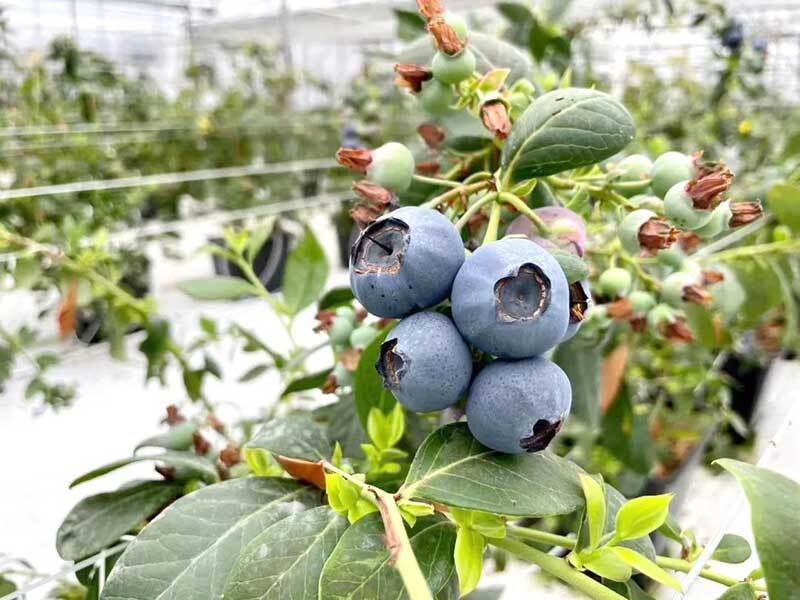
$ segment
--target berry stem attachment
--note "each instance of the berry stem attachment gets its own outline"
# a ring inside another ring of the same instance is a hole
[[[499,197],[500,203],[505,202],[509,204],[522,214],[532,221],[542,235],[546,237],[550,235],[551,231],[545,222],[526,204],[519,198],[510,192],[509,192],[500,192]]]
[[[482,244],[483,245],[493,242],[497,240],[502,204],[498,199],[500,195],[496,193],[491,195],[493,202],[492,207],[486,231]]]
[[[442,186],[456,188],[462,185],[460,182],[451,180],[425,176],[418,174],[414,174],[413,179],[422,183],[425,183]]]
[[[428,208],[435,208],[440,205],[445,203],[452,199],[462,195],[467,196],[483,189],[489,188],[492,184],[488,179],[467,185],[460,185],[440,195],[433,198],[421,206]]]
[[[470,207],[469,207],[456,223],[455,226],[458,231],[461,231],[471,218],[481,210],[488,202],[492,201],[495,194],[490,193],[481,197]]]

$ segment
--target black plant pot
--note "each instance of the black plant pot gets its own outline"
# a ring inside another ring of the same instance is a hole
[[[293,236],[277,227],[256,255],[253,261],[253,268],[262,283],[268,291],[273,292],[280,289],[287,258],[290,250]],[[214,270],[217,275],[233,277],[246,278],[238,266],[218,255],[212,255]],[[211,239],[211,243],[222,246],[224,242],[219,238]]]
[[[750,424],[758,403],[769,366],[769,362],[765,365],[738,355],[731,354],[721,369],[734,381],[731,390],[731,409],[739,415],[745,423]],[[727,433],[735,444],[742,444],[748,440],[732,428],[728,427]]]

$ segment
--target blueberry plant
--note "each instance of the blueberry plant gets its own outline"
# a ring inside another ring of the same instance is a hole
[[[778,474],[728,458],[717,463],[737,478],[749,497],[759,566],[743,578],[725,574],[725,566],[696,565],[704,546],[669,513],[672,494],[643,494],[628,500],[593,463],[594,447],[631,460],[642,440],[642,410],[657,410],[648,400],[650,373],[673,375],[668,363],[697,360],[701,342],[720,348],[741,332],[733,323],[748,297],[731,262],[791,257],[800,249],[795,239],[760,240],[770,221],[758,203],[726,199],[733,175],[725,164],[683,154],[617,157],[635,135],[632,119],[622,104],[600,91],[563,86],[541,95],[525,76],[515,48],[468,31],[464,21],[433,0],[417,1],[429,34],[423,59],[396,65],[397,83],[415,97],[431,119],[417,129],[427,147],[423,161],[395,141],[373,148],[340,148],[337,160],[365,178],[355,183],[354,219],[363,227],[349,254],[350,287],[322,292],[328,266],[310,230],[293,251],[280,295],[268,292],[253,274],[248,249],[252,232],[230,230],[221,252],[247,275],[247,293],[263,298],[291,338],[298,313],[316,302],[319,331],[327,335],[335,366],[315,374],[304,371],[309,351],[294,345],[287,357],[240,330],[247,347],[271,360],[244,375],[252,380],[269,367],[281,371],[288,400],[318,386],[337,399],[312,411],[284,402],[256,429],[253,422],[228,427],[211,414],[189,419],[173,408],[166,417],[167,432],[139,445],[160,450],[110,463],[75,479],[74,486],[135,462],[154,461],[160,477],[83,499],[64,520],[56,539],[63,558],[77,560],[129,539],[102,587],[98,568],[80,574],[93,595],[110,600],[178,598],[408,598],[412,600],[456,598],[474,591],[493,553],[531,564],[592,599],[650,598],[646,590],[661,585],[681,590],[676,573],[702,568],[699,575],[720,585],[719,598],[798,598],[800,572],[791,559],[797,549],[800,485]],[[601,403],[587,348],[612,347],[603,375],[616,371],[603,420],[623,433],[586,449],[573,427]],[[721,564],[747,561],[753,551],[745,539],[727,534],[710,559]],[[197,296],[227,298],[229,281],[208,281],[184,288]],[[680,548],[680,558],[657,554],[650,535],[664,535]],[[630,346],[646,343],[650,359],[620,360]],[[791,332],[793,304],[788,299],[775,318]],[[710,375],[691,382],[704,401]],[[677,399],[681,383],[668,381],[659,389]]]

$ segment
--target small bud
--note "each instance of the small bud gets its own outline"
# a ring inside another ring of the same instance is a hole
[[[363,148],[350,148],[340,147],[336,153],[336,160],[343,166],[351,170],[362,174],[366,173],[366,169],[372,163],[372,153],[369,149]]]
[[[707,306],[711,303],[713,299],[710,293],[697,285],[688,285],[683,287],[682,293],[682,297],[684,301]]]
[[[446,137],[446,133],[443,128],[433,123],[422,123],[417,128],[417,132],[423,140],[428,148],[436,150],[439,147]]]
[[[640,227],[638,234],[639,243],[642,249],[649,253],[654,253],[658,250],[670,247],[678,238],[680,231],[670,225],[667,221],[657,218],[651,218]]]
[[[370,205],[383,211],[388,208],[397,206],[397,198],[395,194],[388,189],[366,180],[362,180],[353,184],[352,189],[360,198],[364,200]]]
[[[416,163],[415,168],[416,172],[423,175],[427,175],[432,176],[437,174],[440,169],[440,165],[439,161],[435,160],[430,160]]]
[[[703,163],[700,155],[696,154],[694,160],[697,176],[687,184],[686,191],[696,209],[708,210],[715,207],[722,200],[722,196],[729,188],[733,180],[734,175],[723,161],[712,163]]]
[[[628,320],[632,315],[633,311],[631,301],[627,298],[621,298],[617,300],[606,304],[606,312],[607,316],[615,320]]]
[[[193,446],[195,453],[200,455],[204,455],[211,449],[211,445],[199,432],[195,431],[192,435],[192,440]]]
[[[364,321],[367,317],[368,316],[368,312],[362,307],[361,307],[356,310],[356,321],[360,323]]]
[[[454,28],[450,25],[441,17],[437,17],[430,20],[427,27],[434,39],[437,48],[444,53],[452,56],[457,54],[464,50],[465,45],[458,35]]]
[[[708,285],[721,282],[725,279],[724,275],[722,272],[715,270],[708,269],[702,271],[702,279],[703,285]]]
[[[432,72],[428,69],[422,66],[411,63],[400,63],[395,65],[394,69],[396,74],[395,83],[399,87],[408,89],[415,94],[421,91],[423,82],[430,80],[432,77]]]
[[[481,120],[486,128],[498,139],[506,139],[511,129],[511,124],[505,104],[499,100],[490,100],[482,105],[480,111]]]
[[[418,10],[424,18],[428,20],[442,14],[444,10],[439,0],[417,0]]]
[[[667,340],[675,342],[692,342],[694,338],[692,333],[688,327],[685,318],[681,317],[674,317],[676,319],[666,322],[663,328],[662,333]]]
[[[234,443],[229,443],[219,454],[219,459],[222,464],[229,468],[239,463],[241,460],[239,449]]]
[[[760,202],[738,202],[730,204],[732,216],[728,223],[731,228],[736,228],[747,224],[757,219],[762,216],[763,210]]]

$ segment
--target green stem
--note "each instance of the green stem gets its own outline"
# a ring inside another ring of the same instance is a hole
[[[775,242],[742,247],[716,253],[708,256],[714,260],[722,262],[766,254],[771,254],[786,253],[800,251],[800,240],[789,240],[785,241]]]
[[[413,179],[420,182],[425,183],[442,186],[451,187],[457,187],[461,185],[460,182],[432,177],[425,176],[417,174],[413,174]]]
[[[484,180],[492,178],[492,174],[488,171],[480,171],[470,175],[463,180],[462,184],[468,184],[477,181]]]
[[[428,208],[434,208],[460,195],[468,196],[476,192],[487,188],[491,186],[491,181],[482,181],[466,185],[460,185],[426,202],[421,206]]]
[[[508,192],[500,192],[499,197],[499,201],[508,203],[518,211],[532,221],[542,235],[546,237],[550,235],[551,231],[545,222],[531,208],[515,195]]]
[[[568,537],[539,530],[513,525],[507,525],[507,532],[515,538],[523,539],[543,544],[571,549],[575,547],[576,540]]]
[[[497,199],[497,194],[493,195],[495,200],[492,206],[490,216],[485,235],[483,240],[482,245],[493,242],[497,240],[502,204]]]
[[[456,228],[459,232],[468,223],[470,219],[482,209],[488,202],[492,201],[495,195],[494,193],[490,193],[476,200],[474,204],[468,208],[455,225]]]
[[[625,255],[620,255],[620,258],[625,262],[633,266],[638,276],[646,286],[653,290],[657,290],[660,286],[658,281],[647,273],[644,270],[639,261],[632,257]]]
[[[685,573],[690,572],[693,566],[691,562],[680,559],[658,556],[656,556],[656,563],[661,567]],[[735,578],[718,573],[710,569],[704,569],[700,571],[700,576],[711,581],[730,587],[740,584],[742,581]],[[760,584],[750,583],[754,588],[760,591],[766,591],[766,586]]]
[[[772,220],[771,215],[767,215],[743,227],[742,227],[697,251],[694,256],[699,258],[711,255],[740,241],[765,226]]]
[[[538,566],[544,571],[561,580],[573,588],[586,594],[596,600],[624,600],[624,597],[571,567],[565,560],[545,553],[517,540],[507,538],[503,539],[493,539],[489,540],[491,544]]]

